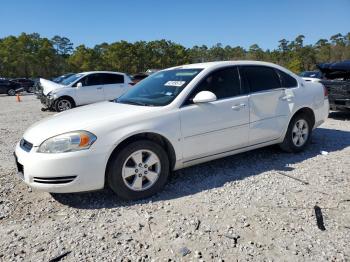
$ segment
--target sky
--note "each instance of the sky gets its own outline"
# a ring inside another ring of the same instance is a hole
[[[262,49],[272,49],[277,48],[279,39],[293,40],[299,34],[305,35],[305,44],[313,44],[321,38],[327,38],[337,33],[345,34],[350,32],[350,0],[182,0],[94,0],[55,0],[1,0],[0,5],[0,38],[12,35],[18,35],[22,32],[28,33],[37,32],[43,37],[51,38],[55,35],[68,37],[75,45],[84,44],[90,47],[105,42],[109,43],[122,40],[133,42],[140,40],[146,41],[164,39],[170,40],[188,47],[204,44],[210,46],[219,43],[226,45],[248,47],[256,42]]]

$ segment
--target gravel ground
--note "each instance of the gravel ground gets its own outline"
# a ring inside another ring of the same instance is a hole
[[[126,202],[119,199],[108,190],[79,194],[52,194],[33,191],[17,178],[12,155],[15,144],[28,126],[52,113],[40,111],[41,106],[34,96],[22,96],[22,103],[16,103],[14,97],[0,96],[0,247],[0,261],[47,261],[59,255],[63,255],[62,261],[94,261],[98,260],[133,261],[247,261],[251,260],[266,261],[350,261],[350,120],[350,115],[332,113],[327,121],[313,133],[313,140],[306,152],[298,154],[286,154],[273,146],[203,164],[175,172],[163,192],[149,199],[135,202]],[[325,230],[321,230],[316,223],[315,204],[321,209]],[[323,155],[321,151],[329,152]]]

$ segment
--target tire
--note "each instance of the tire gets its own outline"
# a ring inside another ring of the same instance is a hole
[[[30,93],[34,93],[34,86],[30,87],[28,87],[27,92]]]
[[[16,94],[16,93],[15,89],[12,89],[12,88],[8,90],[7,93],[9,96],[15,96]]]
[[[310,117],[306,114],[301,113],[297,115],[292,118],[289,124],[288,129],[283,142],[279,145],[281,149],[287,152],[297,153],[302,151],[306,148],[310,141],[312,133],[312,127]]]
[[[58,98],[54,103],[54,109],[56,112],[60,112],[68,110],[74,107],[74,102],[71,98],[63,97],[62,98]]]
[[[116,154],[112,155],[107,168],[107,182],[109,187],[120,197],[127,200],[136,200],[149,197],[162,190],[167,181],[170,172],[168,155],[162,147],[156,143],[148,140],[139,140],[128,145],[123,148]]]

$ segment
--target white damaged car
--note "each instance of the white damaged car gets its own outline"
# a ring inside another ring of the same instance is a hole
[[[80,105],[85,105],[98,102],[115,99],[125,93],[131,86],[132,81],[127,74],[117,72],[99,71],[94,71],[92,72],[85,72],[72,75],[59,83],[44,79],[40,79],[40,84],[42,88],[42,91],[39,97],[42,103],[46,108],[54,110],[58,112],[64,111]]]
[[[307,147],[313,130],[324,122],[328,115],[329,106],[327,93],[322,84],[308,82],[284,68],[270,63],[251,61],[230,61],[205,63],[180,66],[160,71],[148,77],[119,98],[109,102],[99,103],[57,114],[33,125],[24,133],[23,137],[16,147],[15,154],[19,177],[32,188],[50,192],[76,192],[102,189],[107,185],[120,197],[128,199],[138,199],[151,196],[163,188],[171,171],[234,154],[278,143],[282,149],[289,152],[299,152]]]

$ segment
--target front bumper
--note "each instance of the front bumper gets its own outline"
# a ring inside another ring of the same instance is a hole
[[[53,97],[49,97],[42,94],[40,96],[40,100],[43,105],[50,109],[52,109],[54,105],[54,99]]]
[[[330,100],[330,108],[333,110],[350,110],[350,98],[345,98],[343,99],[334,99]]]
[[[28,185],[33,188],[42,191],[57,193],[68,193],[89,191],[103,189],[105,181],[105,171],[107,160],[106,154],[103,150],[93,149],[64,153],[54,154],[36,153],[37,147],[33,147],[29,152],[23,149],[18,142],[15,151],[15,158],[19,177]]]

